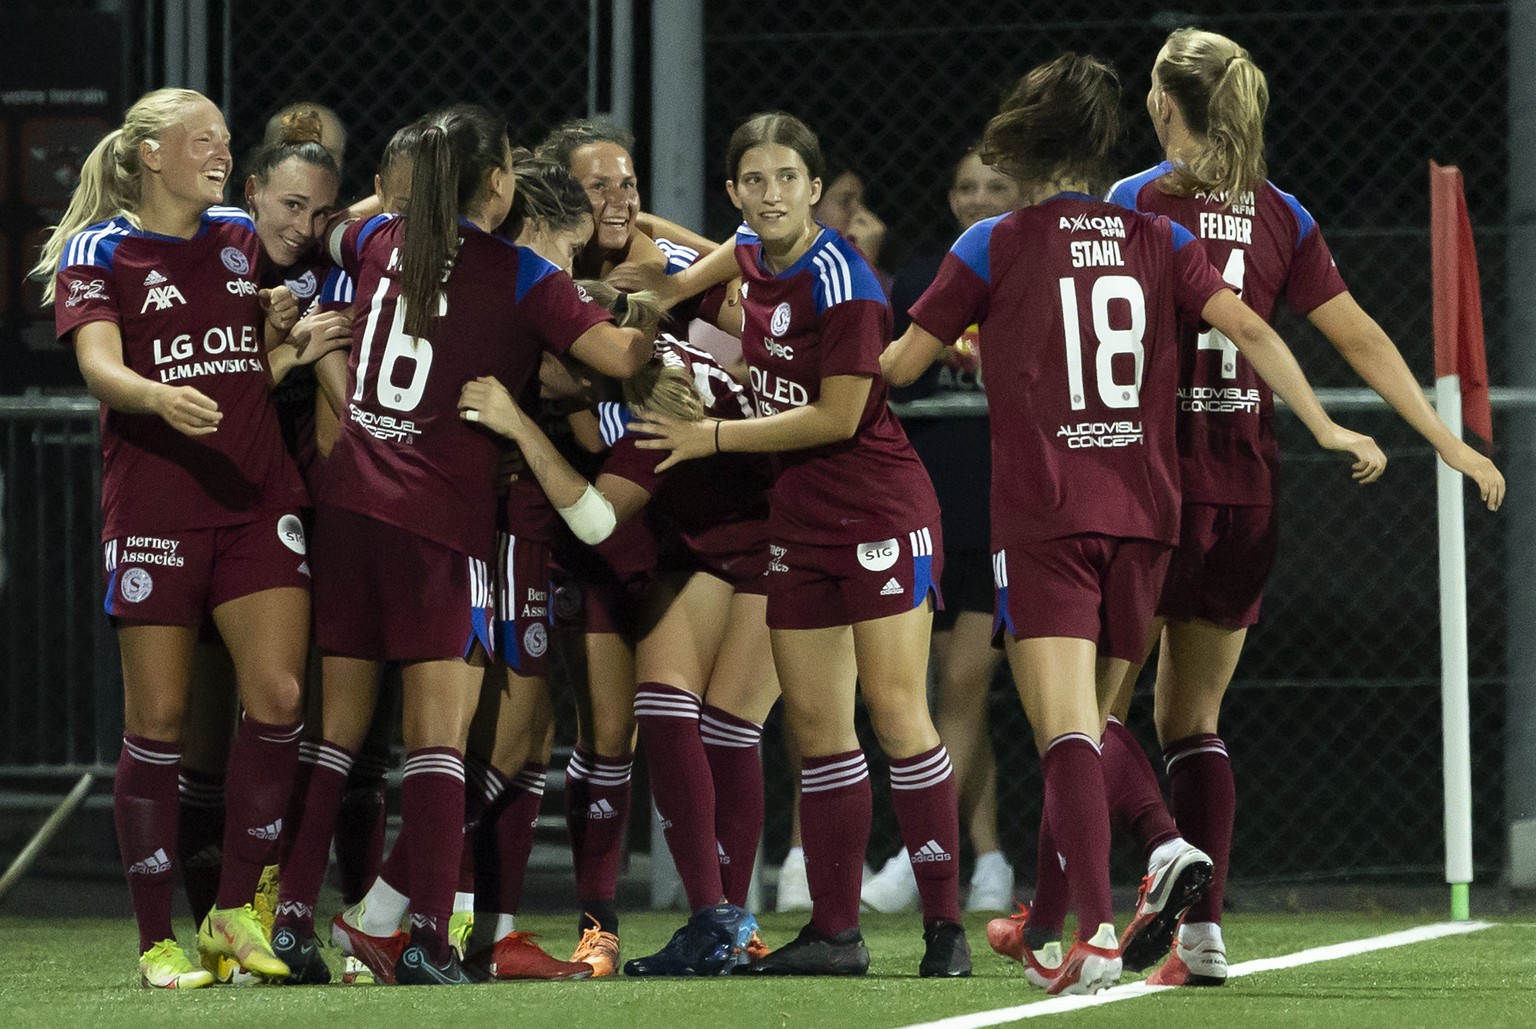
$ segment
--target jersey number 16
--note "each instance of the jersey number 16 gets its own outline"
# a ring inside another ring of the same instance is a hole
[[[412,412],[422,400],[433,358],[433,347],[429,340],[409,335],[405,330],[406,302],[403,296],[397,298],[377,377],[376,392],[379,403],[386,408],[402,412]],[[362,401],[366,393],[368,368],[375,338],[377,334],[383,301],[391,281],[382,278],[372,300],[359,356],[353,401]],[[403,360],[411,363],[410,379],[401,385],[396,380],[398,366]],[[440,292],[438,296],[438,317],[446,315],[447,297]]]

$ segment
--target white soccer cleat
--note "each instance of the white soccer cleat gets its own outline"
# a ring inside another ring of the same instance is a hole
[[[1055,977],[1045,989],[1049,995],[1086,995],[1096,993],[1117,983],[1122,970],[1121,954],[1116,933],[1111,923],[1101,923],[1096,933],[1087,943],[1075,940]]]
[[[1148,977],[1147,982],[1154,985],[1185,986],[1220,986],[1225,984],[1228,974],[1227,959],[1220,925],[1206,922],[1181,925],[1169,959]]]
[[[1211,858],[1199,849],[1180,839],[1176,848],[1158,864],[1151,865],[1141,887],[1134,916],[1120,940],[1125,969],[1140,972],[1162,959],[1172,945],[1177,927],[1185,912],[1203,896],[1212,879],[1214,868]]]

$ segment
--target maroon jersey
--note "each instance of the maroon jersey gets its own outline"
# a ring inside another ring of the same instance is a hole
[[[993,549],[1088,533],[1173,543],[1178,539],[1180,497],[1173,408],[1180,320],[1196,325],[1207,301],[1225,286],[1190,233],[1164,218],[1138,214],[1080,194],[1061,194],[1035,206],[977,223],[962,235],[941,264],[939,275],[910,311],[913,321],[942,340],[956,339],[973,322],[979,326],[981,352],[985,354],[993,465],[991,497]]]
[[[772,494],[770,529],[776,539],[823,546],[884,540],[938,520],[938,506],[929,477],[890,408],[878,358],[890,339],[891,314],[881,285],[860,253],[833,229],[823,227],[814,244],[789,268],[777,275],[763,266],[760,239],[744,226],[737,233],[736,254],[743,278],[743,345],[757,414],[766,415],[816,402],[824,377],[849,375],[870,377],[872,386],[855,435],[846,441],[773,455],[777,476]]]
[[[1266,182],[1257,193],[1245,193],[1224,209],[1221,197],[1170,195],[1160,187],[1173,165],[1167,162],[1121,181],[1111,191],[1109,200],[1131,209],[1166,216],[1199,237],[1211,261],[1226,281],[1261,318],[1270,322],[1278,298],[1283,295],[1292,310],[1304,315],[1347,290],[1314,219],[1294,198]],[[1184,499],[1210,504],[1265,505],[1274,503],[1278,448],[1273,429],[1273,403],[1270,389],[1224,335],[1210,328],[1182,346],[1178,395],[1178,439]]]
[[[311,475],[319,455],[315,437],[315,403],[317,383],[312,364],[292,367],[273,391],[273,397],[285,446],[313,490],[314,484]],[[297,302],[301,316],[318,308],[321,288],[334,267],[322,250],[317,249],[306,258],[286,268],[274,266],[263,252],[259,285],[263,288],[287,286]]]
[[[469,555],[487,554],[494,542],[496,507],[494,474],[501,445],[496,436],[459,418],[457,403],[464,383],[481,376],[494,376],[518,397],[536,374],[542,349],[563,353],[588,329],[611,318],[605,308],[582,301],[569,277],[533,252],[461,221],[459,251],[446,278],[430,340],[407,335],[398,266],[405,219],[383,214],[348,227],[336,256],[356,284],[357,304],[345,410],[339,440],[327,461],[322,496],[324,502],[397,526]]]
[[[101,409],[103,540],[148,529],[199,529],[244,523],[270,511],[295,509],[308,503],[306,491],[282,442],[269,392],[271,381],[265,359],[264,318],[257,296],[256,269],[261,246],[248,214],[235,208],[213,207],[203,214],[197,235],[187,241],[134,228],[124,216],[89,227],[68,240],[57,275],[55,305],[58,337],[69,346],[74,330],[90,322],[111,321],[121,331],[124,365],[153,382],[192,386],[217,403],[224,417],[215,433],[193,438],[178,432],[158,416]]]
[[[600,409],[604,441],[612,446],[601,472],[622,477],[645,489],[653,498],[645,514],[657,536],[675,535],[700,558],[767,550],[768,495],[772,485],[772,470],[764,454],[726,453],[682,463],[661,474],[655,468],[667,455],[667,451],[638,448],[635,435],[626,432],[632,414],[620,405],[604,404]],[[657,351],[664,363],[686,370],[705,400],[705,416],[734,421],[751,416],[751,405],[744,390],[712,355],[666,333],[658,339]]]

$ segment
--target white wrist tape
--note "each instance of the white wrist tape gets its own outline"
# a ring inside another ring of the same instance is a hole
[[[589,484],[579,499],[570,506],[558,508],[558,512],[579,540],[589,545],[600,543],[611,535],[616,525],[616,514],[612,505],[605,496],[593,486]]]

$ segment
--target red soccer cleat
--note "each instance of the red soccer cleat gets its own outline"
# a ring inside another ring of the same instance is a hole
[[[346,955],[361,960],[373,973],[377,983],[389,985],[395,984],[395,968],[409,941],[409,934],[398,930],[389,937],[379,937],[368,935],[346,921],[343,914],[336,915],[332,924],[332,941]]]
[[[1086,943],[1076,939],[1056,975],[1045,989],[1049,995],[1079,995],[1092,994],[1117,983],[1122,969],[1121,954],[1113,925],[1109,923],[1101,923],[1095,935]]]
[[[591,978],[595,972],[593,966],[584,961],[562,961],[550,955],[534,942],[535,933],[514,931],[507,934],[493,944],[474,953],[465,962],[466,969],[473,967],[487,978],[501,981],[522,980],[539,980],[548,981]]]

